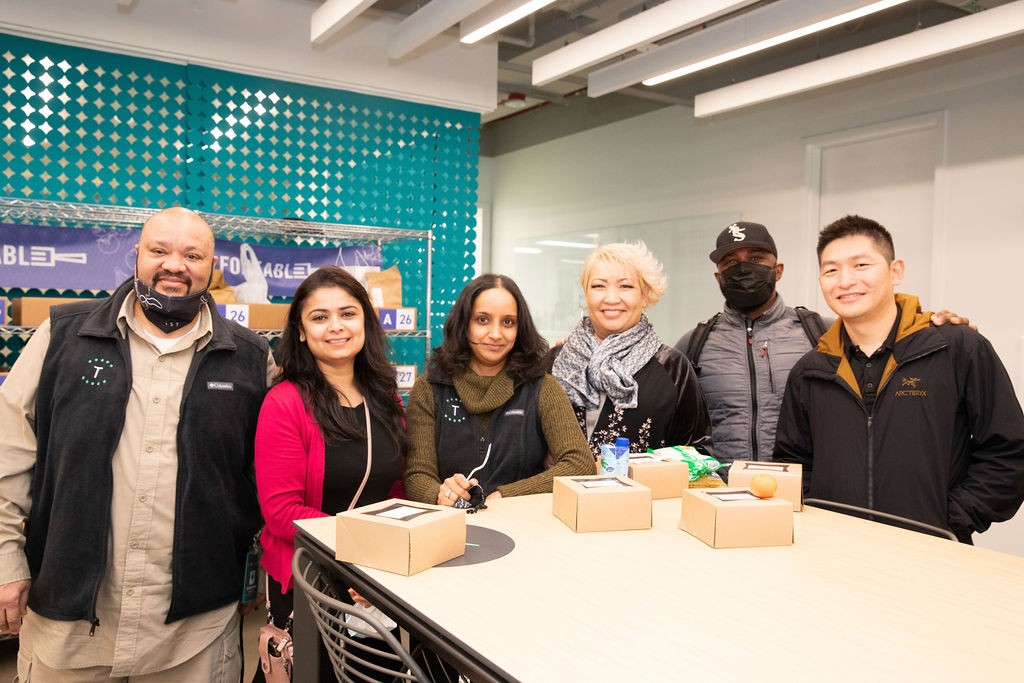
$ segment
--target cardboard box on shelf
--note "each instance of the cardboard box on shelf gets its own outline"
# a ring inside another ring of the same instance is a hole
[[[661,457],[651,453],[630,454],[628,473],[629,478],[650,488],[654,499],[676,498],[681,496],[684,489],[688,488],[690,472],[686,464],[677,459]]]
[[[407,330],[411,331],[416,329],[416,314],[417,312],[415,308],[381,308],[377,310],[379,319],[384,330]]]
[[[12,298],[11,307],[12,324],[18,326],[38,326],[49,317],[51,307],[60,304],[86,300],[81,298],[28,297]]]
[[[464,554],[466,538],[466,512],[452,508],[394,499],[384,501],[337,514],[336,559],[403,575],[411,575]]]
[[[380,309],[389,308],[393,309],[402,307],[403,303],[402,296],[402,280],[401,273],[396,265],[384,270],[366,273],[366,288],[374,307]]]
[[[758,474],[769,474],[776,480],[778,487],[774,497],[786,499],[791,502],[794,511],[802,511],[802,465],[790,463],[762,462],[753,461],[734,461],[729,469],[728,480],[729,486],[748,487],[752,478]]]
[[[714,548],[753,547],[791,545],[793,541],[793,512],[791,502],[781,498],[759,499],[748,490],[729,487],[708,489],[689,489],[683,492],[679,527]]]
[[[286,325],[290,304],[260,303],[262,304],[248,304],[249,323],[248,328],[256,330],[282,330]]]
[[[652,504],[651,489],[622,475],[592,475],[573,477],[555,477],[553,485],[552,512],[575,532],[609,531],[647,529],[652,525]]]

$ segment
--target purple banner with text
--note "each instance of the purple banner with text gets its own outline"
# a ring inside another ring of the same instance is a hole
[[[135,250],[140,231],[124,229],[85,229],[7,224],[0,223],[0,288],[22,288],[92,290],[113,290],[134,272]],[[272,246],[216,239],[217,267],[223,271],[225,282],[235,289],[240,301],[257,301],[270,296],[291,297],[304,278],[322,265],[337,265],[348,269],[361,279],[366,270],[378,270],[382,263],[380,246],[310,247]]]

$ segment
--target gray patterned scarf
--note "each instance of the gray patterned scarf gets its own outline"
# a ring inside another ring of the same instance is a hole
[[[620,333],[612,334],[600,342],[597,338],[590,318],[585,316],[571,333],[556,358],[551,371],[564,387],[574,408],[594,409],[598,407],[602,391],[619,408],[636,408],[638,387],[633,376],[656,354],[662,344],[645,314],[634,326]]]

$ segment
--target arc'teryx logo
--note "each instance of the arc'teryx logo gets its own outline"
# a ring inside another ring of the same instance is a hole
[[[745,240],[745,235],[744,228],[735,223],[727,227],[729,234],[733,237],[733,241],[736,242]]]
[[[927,390],[918,388],[922,380],[918,377],[900,377],[900,389],[895,392],[895,396],[900,397],[927,397]]]
[[[104,358],[90,358],[86,364],[86,370],[81,377],[81,381],[90,386],[101,386],[107,384],[107,371],[114,367],[113,363],[109,360]]]

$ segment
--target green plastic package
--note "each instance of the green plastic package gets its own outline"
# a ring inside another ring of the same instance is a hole
[[[701,477],[714,473],[721,467],[720,463],[712,457],[699,452],[694,446],[672,446],[655,449],[648,448],[648,452],[656,455],[663,459],[675,459],[685,463],[689,469],[689,481],[694,481]]]

